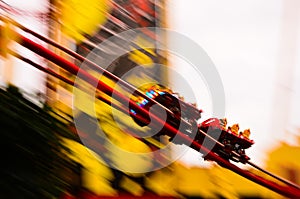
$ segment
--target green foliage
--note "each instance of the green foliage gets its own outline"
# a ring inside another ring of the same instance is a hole
[[[63,176],[65,175],[64,171],[70,170],[70,168],[74,168],[75,164],[62,152],[63,147],[60,141],[61,136],[75,139],[64,123],[61,122],[49,114],[49,107],[47,107],[48,111],[42,107],[37,106],[23,97],[16,87],[10,86],[5,90],[0,89],[0,134],[1,138],[0,149],[0,198],[49,198],[58,197],[61,191],[69,188],[69,182]]]

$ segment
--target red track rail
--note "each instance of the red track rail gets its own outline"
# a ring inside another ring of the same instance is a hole
[[[118,92],[113,90],[110,86],[100,81],[85,71],[81,70],[79,67],[56,54],[42,46],[23,36],[19,35],[18,43],[39,55],[45,58],[61,67],[71,73],[75,75],[79,75],[85,81],[92,85],[96,85],[97,89],[109,95],[114,93],[115,99],[119,101],[123,104],[129,104],[137,110],[140,110],[142,114],[151,115],[152,120],[159,124],[164,125],[169,131],[170,135],[177,136],[181,137],[184,140],[191,143],[191,147],[199,151],[200,149],[205,152],[209,154],[209,158],[215,161],[221,165],[242,176],[275,192],[284,196],[292,198],[300,198],[300,190],[293,187],[280,185],[272,181],[265,179],[261,177],[238,167],[223,159],[217,155],[211,152],[206,148],[202,146],[198,143],[194,141],[181,132],[179,131],[169,124],[165,124],[165,122],[158,117],[141,108],[125,96]]]

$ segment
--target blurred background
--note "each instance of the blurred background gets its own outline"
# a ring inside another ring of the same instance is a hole
[[[295,183],[300,184],[299,162],[300,154],[300,108],[299,104],[300,92],[299,84],[300,42],[298,38],[300,23],[300,2],[296,0],[254,1],[247,0],[242,2],[235,0],[225,1],[181,0],[90,0],[86,1],[72,0],[40,0],[20,1],[0,0],[0,16],[7,17],[30,29],[85,57],[101,42],[124,31],[141,27],[157,27],[170,29],[186,36],[202,47],[214,63],[222,80],[226,97],[226,109],[225,116],[230,124],[239,123],[242,129],[251,128],[251,138],[256,142],[247,152],[253,162]],[[7,164],[3,166],[1,173],[9,179],[0,183],[2,197],[31,198],[39,193],[46,197],[66,198],[70,197],[89,198],[117,197],[208,198],[267,198],[280,196],[213,163],[204,161],[199,153],[184,146],[174,146],[167,156],[183,150],[187,152],[178,160],[167,167],[145,174],[134,175],[111,169],[100,162],[104,157],[94,156],[83,146],[73,130],[73,86],[33,67],[23,61],[20,55],[57,73],[74,81],[75,77],[67,71],[11,41],[7,42],[7,35],[14,40],[19,39],[11,35],[7,27],[11,27],[15,24],[1,17],[1,36],[0,83],[3,88],[1,111],[3,127],[1,131],[8,144],[2,146],[1,151],[14,151],[13,155],[2,152]],[[109,66],[108,70],[120,77],[136,66],[160,63],[171,68],[167,71],[152,71],[152,76],[170,86],[172,90],[179,93],[188,102],[197,103],[198,108],[204,110],[201,121],[213,117],[210,91],[203,78],[194,78],[190,73],[191,65],[179,57],[167,52],[136,49],[151,41],[155,50],[156,40],[175,43],[167,35],[157,35],[151,32],[141,32],[132,48],[132,52],[121,57]],[[52,159],[39,162],[36,153],[41,146],[32,147],[32,139],[27,137],[27,142],[20,142],[18,137],[26,133],[33,137],[37,134],[47,137],[46,141],[40,137],[35,138],[50,143],[55,140],[40,156],[48,157],[47,149],[54,148],[57,152],[51,155]],[[12,28],[78,66],[81,62],[48,44],[37,39],[17,25]],[[95,54],[91,54],[96,58],[103,59],[115,55],[113,51],[98,48]],[[41,167],[62,178],[37,184],[45,177],[45,172]],[[131,152],[146,152],[148,146],[138,142],[138,147]],[[172,70],[189,80],[188,84],[182,84]],[[44,117],[45,106],[49,108],[47,119],[40,121],[31,119]],[[84,106],[77,105],[80,114],[90,115]],[[30,167],[36,167],[40,174],[31,179],[33,173]],[[105,108],[100,103],[99,117],[103,117]],[[28,165],[11,171],[11,165]],[[50,120],[54,124],[52,130],[46,127]],[[60,153],[65,147],[72,151],[71,155],[66,152]],[[125,80],[133,84],[138,80],[129,78]],[[9,132],[19,132],[15,137]],[[6,110],[13,109],[17,115]],[[13,49],[18,55],[13,54],[9,49]],[[23,158],[18,158],[20,149]],[[126,138],[128,142],[135,142],[130,138]],[[23,103],[30,105],[22,108]],[[192,86],[194,94],[189,91]],[[27,111],[28,106],[34,107]],[[7,99],[7,93],[12,96]],[[120,131],[119,136],[125,136]],[[239,164],[246,169],[252,169]]]

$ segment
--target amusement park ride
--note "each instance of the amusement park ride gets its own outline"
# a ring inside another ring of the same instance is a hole
[[[77,59],[86,63],[92,68],[100,72],[109,79],[119,83],[134,94],[129,98],[125,96],[108,85],[81,69],[76,65],[35,42],[18,32],[14,32],[16,42],[40,56],[50,61],[74,75],[80,76],[83,80],[92,85],[97,85],[98,90],[110,96],[113,92],[114,99],[121,103],[116,103],[105,98],[99,98],[104,102],[110,105],[116,109],[131,116],[138,125],[143,126],[148,125],[150,121],[164,127],[155,135],[167,135],[174,144],[185,144],[197,151],[201,152],[206,160],[214,161],[220,165],[242,176],[275,192],[284,196],[292,198],[300,198],[300,187],[265,170],[250,161],[250,159],[244,151],[253,145],[254,141],[250,139],[250,129],[240,132],[238,124],[227,128],[227,119],[211,118],[206,120],[199,124],[197,122],[201,117],[201,111],[194,106],[183,101],[173,93],[173,91],[161,85],[149,85],[143,92],[87,59],[80,55],[33,31],[10,19],[1,17],[2,21],[10,21],[10,23],[24,32],[28,33]],[[69,84],[76,86],[72,81],[50,69],[37,64],[25,57],[9,49],[9,53],[26,62],[40,70],[53,76]],[[231,161],[238,162],[249,165],[263,172],[273,178],[273,180],[267,179],[245,170],[231,163]],[[160,109],[167,112],[166,121],[162,120]],[[153,105],[157,105],[158,109],[150,110]],[[209,149],[208,144],[204,142],[204,140],[214,147]],[[129,101],[129,108],[125,106]]]

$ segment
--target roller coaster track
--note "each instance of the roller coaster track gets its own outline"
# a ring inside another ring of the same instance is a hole
[[[114,94],[114,99],[121,103],[121,105],[100,97],[99,99],[120,111],[129,114],[129,110],[121,106],[128,104],[135,109],[140,111],[144,115],[149,115],[156,124],[160,125],[164,125],[168,131],[169,135],[178,136],[183,140],[190,144],[190,147],[198,151],[201,151],[208,154],[209,159],[215,161],[220,165],[248,179],[277,193],[290,198],[300,198],[300,188],[299,186],[277,176],[261,168],[248,160],[246,163],[272,177],[274,180],[267,179],[243,169],[222,158],[199,143],[187,136],[182,132],[166,122],[156,115],[142,108],[121,93],[115,90],[104,82],[100,81],[86,71],[82,70],[78,66],[39,44],[26,37],[18,31],[19,32],[15,32],[16,37],[15,41],[24,47],[30,50],[40,56],[46,59],[76,76],[80,76],[83,80],[92,85],[96,85],[96,89],[108,95]],[[40,35],[33,31],[10,19],[5,19],[7,21],[9,20],[14,25],[23,31],[28,33],[45,42],[63,51],[79,61],[85,61],[88,65],[101,72],[107,77],[114,81],[121,83],[126,88],[131,91],[137,91],[137,94],[149,100],[158,105],[167,112],[173,114],[171,110],[147,96],[133,86],[107,71],[91,61],[74,52],[69,49],[58,44],[52,40]],[[9,49],[9,53],[36,68],[61,80],[75,87],[74,82],[50,69],[35,63],[28,58],[21,55]],[[206,137],[221,147],[225,147],[223,144],[206,134],[205,132],[201,131]],[[188,125],[191,125],[186,121],[182,119],[180,120]],[[240,156],[237,153],[233,155]],[[144,120],[141,116],[140,120]],[[1,20],[4,19],[1,15]]]

